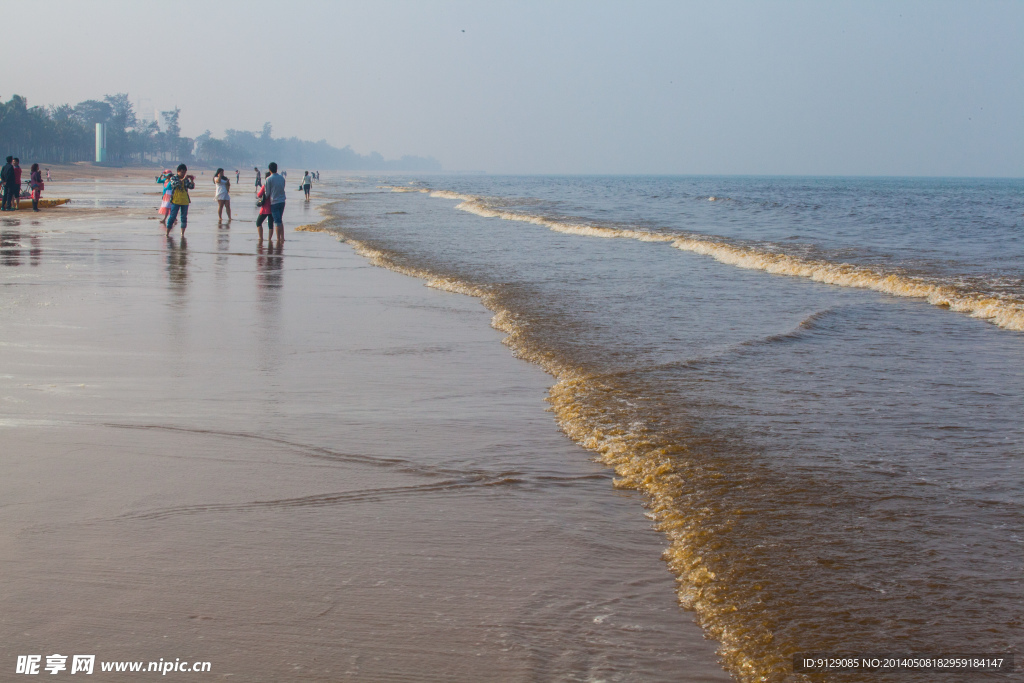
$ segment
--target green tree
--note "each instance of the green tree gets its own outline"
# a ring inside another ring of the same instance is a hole
[[[74,110],[75,115],[78,120],[85,125],[91,127],[98,123],[107,123],[112,115],[112,109],[109,103],[95,100],[86,100],[75,105]]]

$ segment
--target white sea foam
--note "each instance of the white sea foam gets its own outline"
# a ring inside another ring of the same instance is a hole
[[[456,200],[461,202],[454,208],[484,217],[523,222],[543,226],[558,232],[590,237],[632,239],[644,242],[670,243],[674,248],[708,256],[722,263],[744,268],[761,270],[773,274],[800,277],[838,286],[868,289],[896,296],[923,299],[932,304],[989,321],[998,326],[1009,330],[1024,331],[1024,302],[1009,296],[994,295],[947,283],[847,263],[808,259],[747,246],[736,245],[713,237],[617,228],[570,222],[543,216],[500,209],[489,203],[487,198],[448,191],[383,186],[397,192],[419,191],[436,198]],[[708,200],[721,201],[717,196]]]
[[[399,193],[428,193],[429,190],[422,188],[403,186],[381,185],[376,187],[379,189],[385,189]]]

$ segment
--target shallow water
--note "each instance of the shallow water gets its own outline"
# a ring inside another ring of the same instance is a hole
[[[1020,181],[871,179],[399,177],[349,181],[345,198],[322,227],[338,232],[381,265],[435,280],[434,286],[481,295],[516,354],[543,366],[557,378],[548,398],[563,431],[617,469],[620,485],[639,489],[649,496],[649,515],[668,540],[667,560],[678,581],[678,597],[718,642],[728,670],[740,680],[787,680],[796,652],[1006,652],[1021,649],[1024,416],[1024,273]],[[878,680],[931,680],[933,673],[874,674]],[[828,680],[859,680],[857,675],[836,673]]]

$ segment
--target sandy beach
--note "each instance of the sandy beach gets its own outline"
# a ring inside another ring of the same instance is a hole
[[[666,540],[644,518],[641,495],[613,488],[611,472],[559,431],[543,400],[552,379],[536,366],[513,358],[478,299],[425,288],[422,281],[375,267],[329,235],[292,229],[321,220],[317,208],[345,185],[341,174],[314,188],[315,203],[303,204],[291,178],[284,245],[257,244],[250,177],[233,189],[234,223],[218,225],[209,172],[196,184],[186,239],[164,236],[155,219],[157,171],[86,168],[76,175],[57,168],[44,196],[73,198],[68,207],[0,219],[0,429],[4,444],[0,467],[0,639],[4,644],[2,680],[11,680],[18,655],[96,654],[95,680],[132,680],[131,674],[100,672],[100,661],[209,661],[210,674],[170,673],[169,678],[269,681],[496,680],[729,681],[690,613],[677,606],[674,580],[660,558]]]

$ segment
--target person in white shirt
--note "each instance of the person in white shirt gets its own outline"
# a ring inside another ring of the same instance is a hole
[[[222,222],[222,212],[226,207],[229,223],[232,219],[229,193],[230,181],[226,176],[223,168],[218,168],[213,179],[213,182],[216,188],[216,193],[215,197],[218,205],[218,221]]]
[[[312,181],[312,177],[308,171],[304,171],[304,176],[302,182],[302,188],[304,192],[306,201],[309,201],[310,197],[310,193]]]

